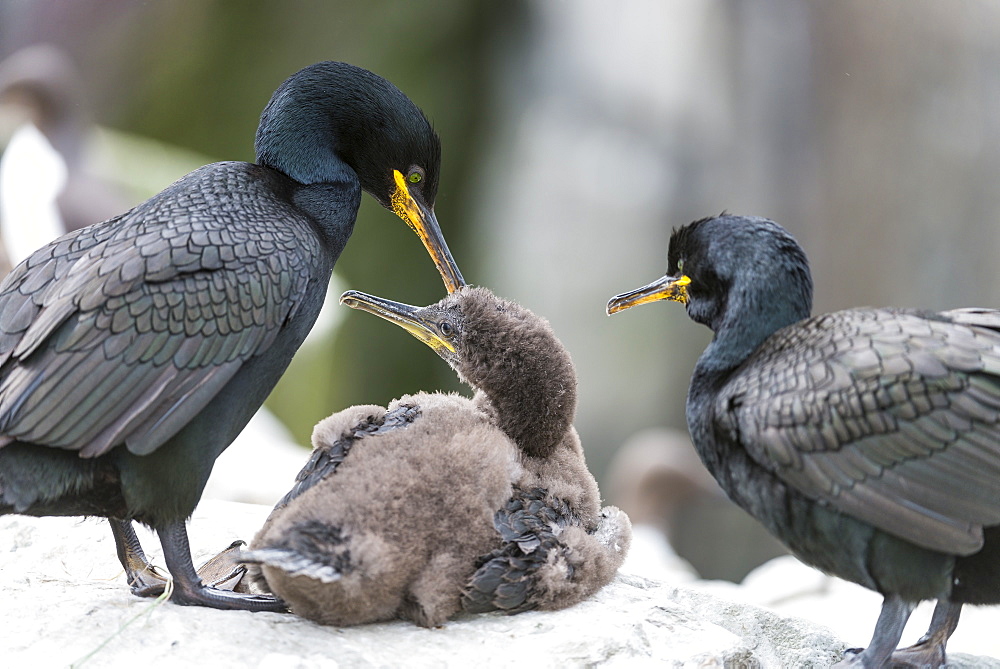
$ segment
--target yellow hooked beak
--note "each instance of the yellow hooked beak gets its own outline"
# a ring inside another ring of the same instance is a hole
[[[608,315],[636,306],[647,303],[662,300],[676,301],[686,304],[689,298],[686,286],[692,282],[686,274],[679,277],[664,276],[651,283],[639,288],[615,296],[608,302],[607,309]]]
[[[389,199],[392,211],[407,223],[418,235],[441,275],[448,293],[452,293],[459,288],[466,285],[457,264],[453,258],[441,231],[433,209],[414,198],[402,173],[398,170],[394,170],[395,188]]]
[[[453,354],[457,351],[452,343],[442,338],[436,331],[432,323],[428,323],[421,315],[423,309],[371,295],[359,291],[349,290],[342,294],[340,303],[354,309],[362,310],[380,317],[401,327],[447,359],[445,352]]]

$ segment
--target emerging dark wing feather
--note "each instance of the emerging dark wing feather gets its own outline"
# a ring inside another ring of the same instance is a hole
[[[309,259],[319,256],[318,243],[300,215],[267,192],[235,164],[217,164],[203,168],[121,217],[72,233],[39,250],[11,273],[0,288],[0,434],[29,442],[80,451],[82,457],[95,457],[124,442],[136,454],[149,454],[191,419],[229,380],[245,360],[267,348],[298,304],[309,280]]]
[[[840,312],[810,319],[777,333],[742,366],[716,399],[715,411],[720,428],[735,436],[757,462],[806,495],[893,534],[930,549],[960,554],[973,553],[982,546],[982,527],[1000,524],[1000,339],[1000,313],[987,310],[963,310],[928,316],[913,312],[871,309]]]
[[[511,614],[533,609],[537,606],[534,596],[537,590],[540,570],[553,561],[552,554],[566,549],[558,537],[564,527],[579,522],[567,504],[560,499],[549,496],[546,490],[539,488],[525,490],[515,487],[511,499],[495,514],[494,524],[503,542],[501,547],[479,558],[475,574],[471,577],[462,594],[462,608],[468,612],[480,613],[498,610]],[[566,576],[567,580],[573,579],[571,570]]]
[[[356,442],[366,436],[382,434],[396,429],[405,428],[420,416],[420,410],[418,406],[410,404],[402,404],[389,411],[370,415],[347,429],[337,438],[326,444],[315,447],[307,462],[297,474],[294,485],[277,503],[271,513],[272,516],[305,492],[335,473],[347,457]]]

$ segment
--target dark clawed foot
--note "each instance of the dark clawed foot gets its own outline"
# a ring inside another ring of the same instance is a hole
[[[922,669],[943,667],[947,666],[946,661],[945,648],[943,644],[929,640],[921,639],[915,645],[893,652],[889,665],[892,669]]]
[[[893,652],[889,660],[884,666],[888,669],[935,669],[942,668],[947,666],[944,646],[939,643],[922,639],[912,646]],[[862,667],[867,668],[862,657],[863,648],[852,648],[844,651],[844,659],[834,665],[833,669],[844,669]]]
[[[241,593],[206,586],[192,564],[186,528],[182,520],[157,529],[163,549],[165,562],[174,580],[171,601],[176,604],[188,606],[203,606],[225,610],[235,610],[287,612],[289,608],[283,601],[273,596]],[[224,565],[238,552],[242,542],[236,542],[220,555],[228,556],[224,559],[214,558],[203,566],[203,570],[209,565]]]
[[[935,668],[947,666],[946,647],[948,640],[957,627],[963,604],[940,599],[936,604],[928,631],[913,646],[894,651],[887,665],[894,668]]]
[[[832,667],[831,669],[846,669],[851,668],[864,667],[862,655],[865,649],[863,648],[850,648],[845,650],[843,659]]]
[[[884,597],[882,609],[875,627],[871,643],[864,649],[853,648],[845,651],[843,660],[835,665],[834,668],[862,667],[866,669],[881,669],[892,666],[892,657],[915,603],[903,600],[899,595],[889,594]]]
[[[117,554],[126,574],[127,581],[133,594],[143,597],[156,597],[162,595],[168,578],[160,573],[145,556],[140,543],[135,533],[132,522],[128,520],[109,519],[116,545]]]
[[[166,586],[167,578],[158,572],[158,570],[150,563],[146,562],[143,566],[130,570],[126,568],[126,574],[130,587],[132,593],[137,596],[144,597],[157,597],[163,594]]]
[[[222,590],[202,585],[191,589],[176,587],[169,601],[184,606],[202,606],[224,610],[245,610],[255,612],[263,611],[285,613],[289,611],[287,604],[282,600],[272,596],[240,593]]]

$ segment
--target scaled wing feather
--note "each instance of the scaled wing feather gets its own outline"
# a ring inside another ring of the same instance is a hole
[[[801,493],[928,549],[971,555],[982,547],[982,527],[1000,524],[1000,332],[1000,313],[988,310],[961,310],[930,317],[914,312],[873,309],[827,314],[779,331],[745,362],[715,401],[719,427],[737,436],[751,457]]]
[[[0,286],[0,434],[23,441],[79,451],[82,457],[97,457],[122,442],[137,455],[152,452],[199,412],[249,358],[267,349],[307,290],[309,260],[320,255],[317,241],[300,215],[253,191],[253,187],[216,187],[203,173],[209,166],[186,177],[203,191],[184,191],[188,201],[202,196],[205,206],[192,206],[179,213],[170,189],[119,218],[72,233],[39,250],[13,271]],[[242,201],[233,209],[219,205],[217,192]],[[239,222],[227,218],[248,211],[256,215],[243,215]]]

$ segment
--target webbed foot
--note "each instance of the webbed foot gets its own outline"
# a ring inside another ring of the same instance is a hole
[[[923,640],[907,648],[895,651],[890,658],[889,666],[895,669],[922,669],[943,667],[947,666],[944,645],[940,644],[924,644]]]
[[[886,667],[893,669],[934,669],[947,666],[945,649],[948,639],[955,630],[959,620],[962,604],[939,600],[935,608],[927,633],[913,646],[897,650],[891,650],[898,640],[913,605],[902,602],[897,596],[887,596],[871,646],[867,649],[856,648],[845,651],[844,660],[833,666],[837,668],[860,667],[867,669],[879,669]]]
[[[249,593],[243,580],[248,570],[247,566],[239,561],[242,554],[241,547],[247,544],[241,540],[236,540],[231,545],[215,556],[211,558],[197,569],[197,574],[204,584],[215,589],[236,592]]]
[[[166,564],[174,580],[174,586],[171,601],[176,604],[194,606],[205,606],[217,609],[282,612],[287,612],[288,608],[285,602],[273,596],[234,592],[205,585],[193,566],[186,529],[184,521],[178,521],[158,530]],[[232,551],[239,551],[239,542],[222,553],[231,555],[218,561],[214,558],[205,565],[215,562],[215,566],[224,565],[228,559],[232,557]],[[222,569],[225,575],[228,570]]]
[[[845,651],[843,660],[834,665],[834,669],[860,668],[869,669],[880,669],[891,666],[891,659],[910,614],[915,604],[903,600],[897,595],[886,595],[871,642],[866,649],[854,648]]]
[[[902,669],[912,668],[917,669],[947,667],[946,646],[948,640],[957,627],[961,612],[962,604],[939,600],[935,608],[928,630],[913,646],[895,651],[892,655],[889,663],[890,667]]]
[[[156,597],[163,593],[168,578],[160,573],[146,557],[130,520],[108,519],[115,539],[118,557],[126,573],[126,578],[133,594],[144,597]]]

